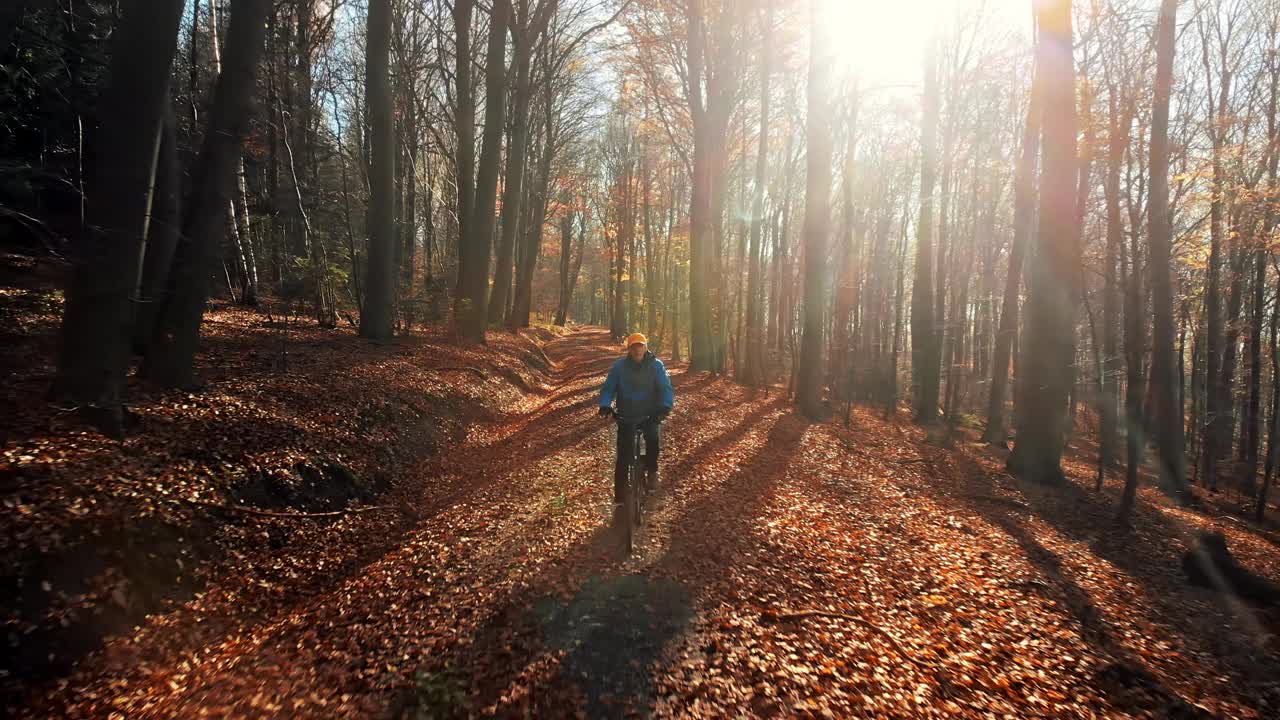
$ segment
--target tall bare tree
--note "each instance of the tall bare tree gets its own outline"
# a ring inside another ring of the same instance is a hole
[[[807,143],[805,211],[804,222],[804,281],[803,331],[799,359],[797,399],[803,414],[812,419],[821,418],[825,413],[823,398],[825,305],[827,239],[830,233],[831,217],[832,156],[833,152],[830,70],[832,59],[830,55],[828,32],[819,0],[810,0],[811,39],[808,78],[806,132]]]
[[[1080,255],[1076,223],[1076,187],[1077,175],[1075,77],[1073,56],[1071,0],[1047,0],[1038,5],[1037,73],[1043,73],[1044,106],[1055,110],[1045,113],[1042,121],[1043,161],[1040,186],[1039,226],[1029,264],[1027,314],[1021,366],[1026,378],[1016,410],[1017,438],[1007,464],[1012,473],[1038,482],[1062,482],[1061,457],[1067,432],[1067,404],[1072,384],[1072,367],[1075,357],[1075,309],[1079,297]]]

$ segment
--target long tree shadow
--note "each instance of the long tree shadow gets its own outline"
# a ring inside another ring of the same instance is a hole
[[[1280,667],[1273,659],[1262,660],[1247,646],[1252,639],[1224,635],[1220,628],[1233,626],[1230,609],[1213,600],[1203,604],[1203,592],[1185,587],[1177,560],[1194,530],[1154,509],[1137,513],[1131,530],[1100,526],[1115,515],[1114,505],[1098,494],[1087,492],[1072,482],[1052,488],[1035,487],[1021,481],[1013,481],[1032,500],[1024,510],[1030,511],[1064,537],[1088,545],[1091,553],[1117,567],[1144,589],[1142,603],[1150,607],[1156,625],[1177,635],[1188,647],[1190,657],[1213,657],[1234,682],[1260,688],[1273,680]],[[1124,632],[1115,626],[1054,552],[1044,546],[1018,517],[1023,508],[990,500],[1001,495],[995,477],[966,453],[951,453],[968,485],[966,492],[948,493],[924,483],[918,487],[944,507],[958,505],[1000,529],[1014,540],[1048,583],[1032,586],[1069,611],[1077,623],[1082,640],[1116,662],[1097,670],[1095,682],[1119,711],[1129,712],[1147,696],[1159,705],[1140,709],[1166,717],[1208,717],[1160,680],[1144,660],[1124,643]],[[1188,613],[1188,605],[1208,608],[1215,620]],[[1245,623],[1257,623],[1245,610]]]

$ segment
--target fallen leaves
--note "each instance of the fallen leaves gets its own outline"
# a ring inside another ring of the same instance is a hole
[[[620,557],[607,528],[614,427],[591,416],[596,388],[616,350],[601,331],[589,330],[549,340],[545,373],[519,366],[529,339],[495,334],[490,350],[462,350],[433,338],[409,351],[331,342],[309,360],[293,356],[301,377],[268,379],[235,364],[202,395],[160,398],[138,410],[155,429],[180,419],[191,436],[228,421],[258,419],[213,443],[169,433],[159,461],[149,460],[150,439],[110,445],[62,427],[24,444],[19,462],[71,480],[86,463],[101,462],[97,488],[31,483],[4,498],[11,511],[56,518],[29,537],[54,548],[53,530],[136,506],[163,519],[182,497],[217,503],[228,476],[302,463],[322,444],[362,475],[385,462],[387,447],[440,408],[465,427],[431,459],[393,453],[395,512],[346,513],[322,523],[283,523],[272,517],[220,526],[231,548],[206,591],[149,619],[82,664],[63,686],[31,689],[39,707],[57,714],[296,716],[748,716],[1045,717],[1183,713],[1265,718],[1276,701],[1274,663],[1246,632],[1270,621],[1221,609],[1177,582],[1178,524],[1220,524],[1210,516],[1175,513],[1146,496],[1132,536],[1112,538],[1098,524],[1110,496],[1025,486],[1001,473],[997,454],[980,447],[936,448],[914,429],[857,409],[852,429],[806,422],[781,398],[673,367],[678,407],[664,430],[664,481],[634,557]],[[1280,552],[1244,527],[1231,526],[1232,540],[1252,566],[1275,570]],[[115,588],[132,605],[136,587],[65,588],[47,580],[42,592],[110,602]]]

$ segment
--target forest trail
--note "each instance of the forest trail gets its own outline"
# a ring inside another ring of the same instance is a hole
[[[117,638],[29,706],[36,715],[151,717],[745,716],[976,716],[989,712],[1029,716],[1125,714],[1262,717],[1277,700],[1274,665],[1256,614],[1218,607],[1212,596],[1181,588],[1176,572],[1177,541],[1196,520],[1155,507],[1138,518],[1135,544],[1095,530],[1100,500],[1071,490],[1037,491],[996,472],[994,452],[926,446],[920,431],[855,408],[853,427],[805,421],[783,397],[672,367],[678,402],[664,433],[663,490],[634,557],[621,558],[608,531],[614,425],[593,413],[598,385],[617,350],[604,331],[589,328],[547,343],[553,384],[531,389],[504,419],[471,427],[465,442],[414,469],[413,521],[406,529],[369,514],[358,519],[369,545],[389,548],[370,562],[325,571],[323,558],[296,558],[325,579],[302,593],[277,592],[296,570],[216,586],[172,612],[151,617],[132,638]],[[1244,558],[1274,561],[1276,549],[1253,535],[1231,536]]]

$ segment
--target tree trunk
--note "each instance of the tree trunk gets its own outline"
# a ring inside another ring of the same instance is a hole
[[[179,260],[172,278],[170,300],[163,310],[145,370],[151,379],[169,387],[187,387],[194,384],[194,357],[198,346],[200,327],[208,295],[208,277],[216,263],[221,225],[216,219],[223,213],[233,191],[235,167],[241,156],[241,143],[248,129],[257,65],[262,52],[267,16],[271,7],[270,0],[237,0],[231,11],[223,71],[217,81],[209,124],[193,181],[194,191],[184,225],[185,247],[179,250]]]
[[[1017,413],[1017,439],[1007,464],[1011,473],[1039,482],[1062,482],[1061,457],[1065,438],[1067,402],[1072,383],[1072,366],[1075,358],[1074,309],[1079,298],[1080,250],[1075,219],[1075,188],[1077,179],[1075,78],[1072,56],[1071,0],[1051,0],[1038,5],[1037,72],[1043,72],[1045,105],[1055,110],[1045,114],[1042,124],[1044,155],[1040,189],[1040,224],[1029,268],[1026,335],[1021,368],[1026,379]]]
[[[244,167],[243,155],[236,165],[236,188],[233,200],[240,230],[242,260],[245,276],[243,280],[241,303],[250,306],[258,306],[258,272],[256,262],[256,256],[247,201],[247,186]]]
[[[986,442],[1003,447],[1007,443],[1006,403],[1010,367],[1014,342],[1018,331],[1019,295],[1022,268],[1029,240],[1035,221],[1034,203],[1035,195],[1035,179],[1040,147],[1040,132],[1044,89],[1041,67],[1037,64],[1033,71],[1032,87],[1014,180],[1014,226],[999,320],[991,366],[991,381],[988,399],[987,421],[983,438]]]
[[[1150,274],[1154,322],[1152,342],[1152,385],[1157,395],[1155,433],[1159,449],[1161,482],[1167,491],[1179,496],[1183,493],[1185,481],[1185,459],[1183,443],[1183,415],[1179,392],[1178,366],[1175,359],[1171,256],[1172,244],[1172,221],[1169,206],[1168,172],[1169,160],[1168,129],[1168,110],[1172,77],[1177,0],[1162,0],[1157,33],[1157,67],[1152,116],[1150,159],[1150,192],[1148,202],[1150,255],[1147,263]],[[1122,503],[1121,516],[1125,518],[1132,503],[1126,486],[1126,503]]]
[[[912,372],[915,420],[921,424],[933,424],[937,419],[940,377],[936,321],[934,314],[934,289],[933,208],[936,178],[936,144],[939,110],[937,63],[937,38],[930,38],[926,56],[922,119],[920,203],[911,305]]]
[[[1234,400],[1235,374],[1237,367],[1241,315],[1244,292],[1244,280],[1247,274],[1248,253],[1244,252],[1240,223],[1233,222],[1230,234],[1236,247],[1231,251],[1230,274],[1230,285],[1225,323],[1225,338],[1221,371],[1220,388],[1222,395],[1219,406],[1223,421],[1218,424],[1220,437],[1217,445],[1224,459],[1230,459],[1235,427],[1235,404]]]
[[[900,397],[898,377],[899,349],[902,343],[903,320],[905,301],[905,281],[907,262],[907,250],[909,231],[909,201],[904,199],[900,237],[897,255],[897,272],[894,302],[894,318],[892,342],[887,371],[889,385],[886,394],[886,401],[885,413],[886,419],[892,419],[896,413]]]
[[[533,38],[516,40],[513,61],[515,68],[515,85],[511,100],[512,120],[507,154],[506,177],[501,212],[500,234],[492,289],[488,304],[488,320],[490,324],[499,324],[503,319],[512,280],[515,243],[525,192],[525,177],[528,158],[531,93],[531,64],[529,43]],[[518,39],[530,31],[525,18],[519,18],[515,35]]]
[[[471,246],[467,241],[473,206],[475,189],[475,101],[472,77],[471,28],[474,0],[454,0],[452,13],[455,39],[455,65],[454,69],[455,99],[454,127],[456,140],[455,159],[457,196],[456,203],[456,215],[458,227],[458,259],[459,263],[455,301],[459,303],[463,302],[463,288],[471,266]]]
[[[566,325],[570,305],[572,298],[572,287],[570,283],[570,270],[572,266],[572,244],[574,213],[566,212],[559,221],[560,241],[561,252],[559,262],[559,296],[554,323],[558,326]]]
[[[74,271],[67,289],[54,394],[101,413],[95,420],[103,431],[115,435],[122,433],[122,399],[130,355],[133,296],[138,283],[144,248],[144,239],[168,95],[168,85],[183,5],[181,0],[150,1],[128,0],[111,43],[110,81],[99,102],[100,134],[92,190],[87,202],[84,229],[74,250]]]
[[[1254,514],[1256,520],[1261,522],[1264,517],[1270,488],[1280,457],[1280,336],[1280,302],[1274,302],[1270,320],[1270,357],[1272,376],[1272,391],[1268,437],[1268,445],[1264,468],[1263,480],[1257,496]]]
[[[1250,396],[1248,417],[1249,429],[1245,458],[1251,482],[1256,472],[1261,442],[1261,400],[1262,344],[1261,329],[1264,310],[1266,278],[1266,266],[1269,255],[1265,243],[1261,243],[1255,253],[1254,316],[1250,339]],[[1280,105],[1280,66],[1274,53],[1268,55],[1269,96],[1267,120],[1268,153],[1267,158],[1267,185],[1268,195],[1265,204],[1262,238],[1269,238],[1274,230],[1276,217],[1275,207],[1278,176],[1280,176],[1280,149],[1276,146],[1280,137],[1280,129],[1277,125],[1277,112]],[[1276,398],[1280,398],[1280,373],[1276,363],[1277,322],[1280,318],[1280,297],[1278,297],[1272,312],[1270,323],[1272,350],[1272,375],[1273,397],[1271,412],[1271,424],[1262,486],[1258,493],[1259,501],[1256,512],[1258,520],[1262,519],[1270,476],[1275,464]],[[1268,44],[1273,47],[1280,28],[1273,22],[1268,28]]]
[[[522,239],[522,254],[518,264],[513,303],[513,310],[507,326],[512,330],[529,327],[532,308],[532,295],[534,275],[540,256],[543,230],[548,215],[550,175],[555,154],[556,139],[553,133],[549,106],[540,153],[534,153],[538,160],[538,167],[527,205],[527,220]]]
[[[1100,463],[1104,472],[1115,464],[1115,455],[1118,442],[1118,380],[1121,370],[1121,360],[1118,354],[1117,331],[1119,323],[1120,301],[1117,284],[1116,265],[1120,248],[1124,241],[1124,231],[1120,200],[1121,170],[1129,140],[1129,128],[1132,115],[1128,98],[1121,98],[1113,83],[1109,88],[1108,105],[1108,143],[1104,184],[1106,212],[1106,246],[1104,260],[1103,317],[1103,363],[1101,385]]]
[[[497,185],[507,101],[506,82],[506,35],[511,13],[510,0],[495,0],[491,14],[486,61],[486,85],[485,120],[473,210],[464,242],[468,247],[466,268],[460,271],[460,290],[455,311],[462,336],[474,342],[483,342],[487,319],[488,275],[494,231]]]
[[[143,353],[154,329],[159,310],[167,300],[167,282],[179,240],[181,228],[182,169],[178,154],[178,143],[175,118],[170,110],[166,114],[155,172],[155,183],[151,203],[141,277],[137,291],[138,303],[133,329],[133,345],[136,352]]]
[[[1126,474],[1120,509],[1120,520],[1125,521],[1135,499],[1138,480],[1145,445],[1142,395],[1143,381],[1143,357],[1145,350],[1145,320],[1142,313],[1143,286],[1139,235],[1135,230],[1130,237],[1131,248],[1127,253],[1124,244],[1120,246],[1120,267],[1126,276],[1121,278],[1125,289],[1123,314],[1124,318],[1124,347],[1126,367],[1125,430],[1126,440]]]
[[[714,221],[711,215],[712,209],[711,127],[703,91],[706,47],[704,7],[701,0],[690,0],[687,5],[688,33],[686,66],[694,137],[690,202],[690,257],[689,280],[690,324],[690,370],[695,372],[715,369],[713,331],[708,300],[708,270],[710,246],[714,239]]]
[[[805,244],[803,330],[799,361],[797,399],[802,412],[810,419],[820,419],[826,414],[823,401],[823,383],[824,309],[827,239],[830,229],[830,198],[832,179],[832,141],[829,76],[831,59],[828,47],[827,29],[816,0],[810,0],[811,42],[808,77],[806,130],[807,146],[804,232]]]
[[[366,221],[369,235],[368,263],[366,272],[365,299],[361,314],[360,333],[362,337],[383,341],[391,339],[393,329],[396,274],[395,269],[394,181],[395,171],[395,137],[389,74],[389,60],[392,17],[391,0],[371,0],[368,15],[366,53],[366,110],[368,114],[370,146],[370,196]]]
[[[767,180],[770,122],[770,98],[773,32],[773,0],[766,0],[762,21],[763,47],[760,68],[760,124],[753,191],[747,276],[746,337],[740,380],[748,386],[764,385],[764,345],[762,307],[762,236],[764,220],[765,185]]]

